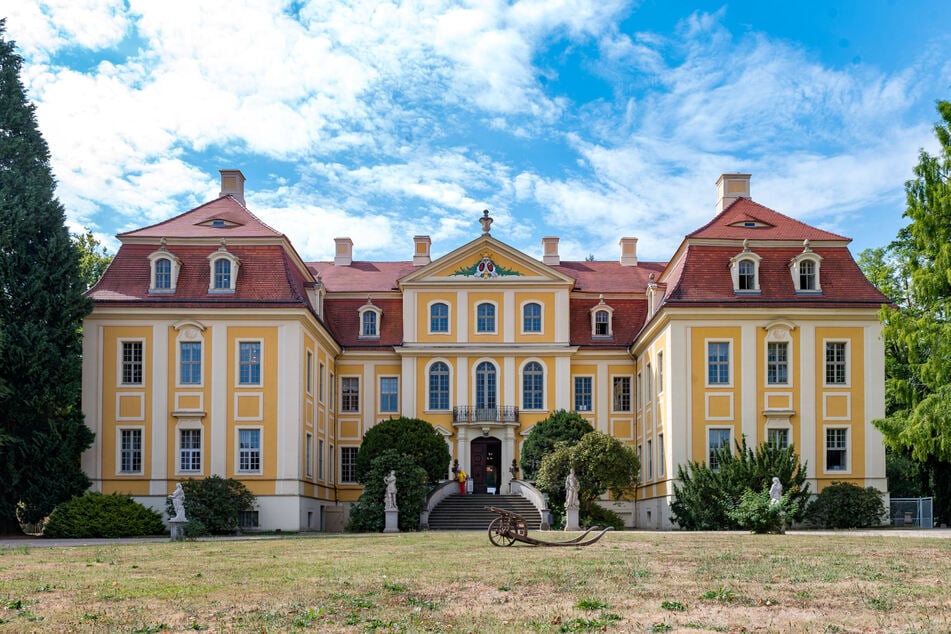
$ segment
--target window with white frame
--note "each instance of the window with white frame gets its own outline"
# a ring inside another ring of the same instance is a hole
[[[579,412],[589,412],[593,410],[592,391],[593,378],[589,376],[577,376],[574,381],[574,396],[575,410]]]
[[[307,394],[313,394],[313,353],[309,349],[306,353],[306,361],[305,374],[306,378],[305,383],[305,387]]]
[[[796,292],[809,294],[810,293],[821,293],[820,269],[822,257],[811,250],[806,239],[803,252],[791,260],[789,266],[791,276]]]
[[[612,411],[617,412],[631,412],[631,377],[627,376],[614,376],[612,379],[613,390]]]
[[[238,341],[239,355],[239,374],[238,381],[239,385],[260,385],[262,376],[261,369],[262,360],[261,351],[262,345],[260,341]]]
[[[825,384],[830,385],[846,385],[848,381],[847,346],[847,342],[825,342]]]
[[[789,430],[784,428],[767,428],[767,444],[772,447],[778,449],[786,449],[789,445]]]
[[[356,483],[356,459],[358,447],[340,447],[340,466],[341,471],[340,478],[340,483]]]
[[[658,393],[664,393],[664,357],[663,352],[657,352],[657,383]]]
[[[330,444],[328,454],[329,467],[328,472],[329,477],[328,480],[331,484],[334,482],[335,474],[334,468],[335,462],[335,448],[333,444]]]
[[[592,337],[597,338],[609,338],[613,336],[613,308],[605,303],[603,296],[600,296],[599,303],[590,309],[591,326]]]
[[[383,413],[393,413],[398,412],[399,408],[398,399],[398,377],[380,377],[380,398],[379,411]]]
[[[710,428],[708,431],[708,463],[711,469],[715,471],[719,469],[720,463],[719,457],[722,450],[731,451],[731,438],[732,430],[729,428]]]
[[[523,305],[523,318],[522,329],[523,333],[531,333],[533,334],[542,332],[542,307],[540,303],[530,302]]]
[[[643,466],[643,455],[642,444],[637,444],[637,450],[638,464]],[[646,470],[642,469],[639,469],[638,478],[639,483],[645,481],[645,476]]]
[[[486,302],[482,302],[477,305],[476,312],[476,332],[481,333],[496,333],[496,308],[494,304]]]
[[[141,341],[122,341],[121,346],[121,385],[143,385],[144,381],[143,368],[143,359],[144,343]]]
[[[199,428],[184,428],[179,430],[179,472],[184,473],[200,473],[202,469],[202,430]]]
[[[237,275],[240,264],[240,260],[228,251],[223,245],[209,256],[210,272],[209,293],[231,293],[235,292]]]
[[[335,377],[333,372],[330,372],[329,377],[328,385],[329,393],[328,398],[329,404],[329,408],[332,412],[335,407],[335,397],[336,391]]]
[[[448,304],[441,302],[437,302],[430,305],[430,333],[449,333],[449,308]]]
[[[163,242],[162,248],[148,256],[150,263],[150,281],[149,294],[170,294],[175,292],[177,285],[177,281],[181,267],[181,261],[173,254],[167,251]]]
[[[522,378],[523,382],[522,399],[522,407],[526,410],[540,410],[544,409],[544,371],[541,364],[533,361],[526,364],[523,369]]]
[[[360,411],[359,402],[359,377],[341,377],[341,412],[345,412],[352,413]]]
[[[665,477],[665,459],[664,436],[662,433],[658,435],[657,447],[658,455],[658,477]]]
[[[642,373],[638,372],[636,376],[635,385],[635,408],[640,409],[642,405],[643,401],[641,394],[642,394]]]
[[[167,291],[171,289],[172,265],[170,258],[163,257],[156,260],[154,264],[155,268],[155,278],[154,291]]]
[[[324,480],[324,454],[325,456],[324,447],[324,440],[319,438],[318,443],[317,461],[318,463],[318,479]]]
[[[237,428],[238,440],[237,472],[242,473],[260,473],[262,469],[262,458],[261,429],[257,428]]]
[[[712,341],[707,343],[707,385],[730,385],[730,342]]]
[[[118,430],[119,436],[119,473],[124,474],[141,474],[143,470],[143,432],[142,428],[121,428]]]
[[[305,473],[306,477],[311,478],[313,475],[313,435],[309,432],[305,434],[305,455],[304,459],[305,463]]]
[[[788,384],[789,380],[789,367],[788,352],[789,346],[788,342],[769,342],[767,345],[767,384],[773,385],[780,384]]]
[[[324,402],[325,396],[325,367],[323,363],[319,363],[318,368],[318,398],[319,402]]]
[[[799,265],[799,277],[800,281],[799,286],[799,290],[806,291],[816,290],[817,266],[815,262],[811,260],[802,260]]]
[[[380,338],[380,328],[382,317],[382,309],[373,304],[369,297],[366,303],[358,309],[360,327],[359,334],[359,338]]]
[[[186,341],[179,342],[179,380],[181,385],[200,385],[202,382],[202,342]]]
[[[743,259],[738,262],[738,286],[737,290],[744,291],[757,290],[756,277],[756,265],[754,261],[750,259]]]
[[[432,411],[448,411],[450,407],[450,374],[448,364],[438,361],[429,366],[428,389],[429,387],[428,402],[428,409]]]
[[[756,294],[760,292],[759,270],[762,257],[751,251],[749,247],[749,241],[745,239],[743,251],[731,258],[729,267],[735,294]]]
[[[645,402],[649,403],[653,401],[653,387],[652,383],[653,375],[652,364],[650,362],[646,363],[644,375],[645,381]]]
[[[848,471],[848,428],[842,428],[826,428],[825,433],[826,446],[825,451],[825,471]]]

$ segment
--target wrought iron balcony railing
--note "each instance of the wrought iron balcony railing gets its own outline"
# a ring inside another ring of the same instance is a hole
[[[471,406],[458,406],[453,408],[453,423],[513,423],[518,422],[518,408],[514,406],[505,406],[490,408]]]

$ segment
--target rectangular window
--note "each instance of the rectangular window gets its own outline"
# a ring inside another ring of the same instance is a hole
[[[658,453],[658,474],[661,478],[665,476],[665,461],[664,438],[663,434],[658,434],[658,441],[657,445]]]
[[[767,344],[767,384],[788,384],[788,342],[772,342]]]
[[[826,428],[826,471],[845,471],[848,469],[847,456],[848,428]]]
[[[329,480],[332,484],[334,481],[335,473],[334,469],[335,455],[335,448],[333,444],[329,444],[329,449],[328,457],[329,463]]]
[[[332,413],[335,407],[335,380],[334,373],[331,372],[329,376],[328,386],[329,392],[329,408]]]
[[[379,412],[394,413],[398,411],[398,377],[380,377],[380,401]]]
[[[636,376],[635,387],[635,405],[638,410],[641,407],[643,400],[641,396],[642,392],[642,375],[639,371]]]
[[[356,482],[355,467],[356,469],[356,458],[358,447],[341,447],[341,454],[340,462],[341,470],[341,483],[352,483]]]
[[[305,370],[306,380],[306,391],[309,395],[313,393],[313,353],[307,350],[306,357],[306,366]]]
[[[767,444],[778,449],[786,449],[789,445],[789,429],[767,429]]]
[[[647,468],[647,474],[648,480],[653,480],[653,458],[652,439],[647,439],[647,459],[648,463]]]
[[[713,471],[719,469],[719,460],[718,455],[721,448],[731,449],[731,429],[714,428],[708,430],[708,464]]]
[[[142,472],[142,443],[143,433],[142,429],[120,429],[120,473],[134,474]]]
[[[181,429],[179,437],[179,468],[180,472],[201,472],[201,429]]]
[[[652,386],[653,372],[652,367],[650,363],[647,363],[645,369],[645,381],[646,385],[645,390],[645,402],[649,403],[653,401],[653,384]]]
[[[239,528],[259,528],[259,511],[255,510],[253,511],[239,511],[238,516],[238,522]]]
[[[196,385],[201,384],[202,380],[201,371],[201,342],[180,342],[180,384],[185,385]]]
[[[663,352],[659,352],[657,355],[657,381],[658,393],[664,393],[664,361]]]
[[[575,377],[575,410],[579,412],[588,412],[592,411],[592,377]]]
[[[319,438],[318,443],[318,452],[317,456],[318,466],[318,478],[323,481],[324,477],[324,440]]]
[[[616,377],[613,377],[613,411],[618,412],[631,412],[631,378],[626,376]]]
[[[325,367],[323,363],[320,363],[318,373],[318,398],[320,402],[324,402],[325,394]]]
[[[260,385],[261,381],[261,342],[239,342],[239,384],[244,385]]]
[[[359,377],[341,377],[341,412],[359,412]]]
[[[708,385],[728,385],[730,382],[730,346],[729,342],[708,342]]]
[[[305,436],[305,473],[308,478],[313,477],[313,435],[308,432]]]
[[[139,341],[127,341],[122,343],[122,385],[143,385],[143,342]]]
[[[643,466],[643,456],[642,445],[638,444],[637,447],[637,451],[638,463]],[[639,475],[638,479],[641,483],[644,481],[645,471],[642,467],[639,471]]]
[[[256,473],[261,471],[261,429],[238,429],[238,436],[239,445],[238,452],[238,472],[247,473]]]
[[[825,346],[825,384],[831,384],[842,385],[847,384],[847,346],[846,342],[827,342]]]

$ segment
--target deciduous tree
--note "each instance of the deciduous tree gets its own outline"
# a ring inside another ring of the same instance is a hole
[[[582,437],[594,430],[590,423],[577,412],[562,409],[554,411],[546,418],[536,424],[532,429],[522,446],[521,457],[521,465],[522,477],[527,480],[534,480],[545,455],[553,451],[557,443],[562,442],[572,445],[580,441]]]

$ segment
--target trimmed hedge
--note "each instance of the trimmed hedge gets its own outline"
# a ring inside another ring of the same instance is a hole
[[[136,502],[129,496],[117,494],[105,495],[93,492],[73,498],[54,509],[44,530],[44,536],[49,538],[132,537],[165,534],[167,530],[159,513]]]
[[[836,482],[824,488],[810,505],[806,513],[806,520],[822,528],[861,528],[881,525],[886,514],[881,491],[873,487],[864,488],[848,482]]]

